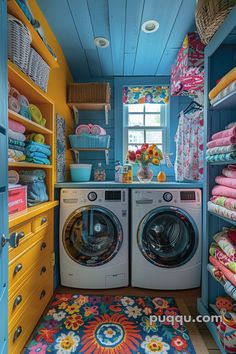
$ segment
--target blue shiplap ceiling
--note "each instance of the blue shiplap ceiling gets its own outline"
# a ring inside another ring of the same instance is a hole
[[[196,0],[49,0],[39,0],[37,1],[62,48],[69,65],[75,81],[79,81],[95,77],[118,76],[146,76],[169,75],[171,66],[174,61],[183,39],[186,33],[194,28],[194,15]],[[140,30],[142,23],[151,19],[157,20],[160,25],[159,29],[151,34],[147,34]],[[94,37],[106,37],[110,42],[110,46],[102,49],[97,48],[94,43]]]

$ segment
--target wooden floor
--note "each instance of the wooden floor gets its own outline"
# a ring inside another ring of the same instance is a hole
[[[129,288],[124,288],[104,290],[89,290],[75,289],[63,287],[59,287],[56,291],[58,293],[88,294],[91,295],[118,295],[151,296],[174,297],[176,301],[181,313],[187,315],[190,313],[194,318],[197,314],[197,310],[196,306],[197,298],[200,297],[200,289],[187,290],[183,291],[159,291],[127,287]],[[220,353],[205,324],[199,323],[195,324],[188,324],[187,327],[191,338],[195,348],[197,354],[220,354]]]

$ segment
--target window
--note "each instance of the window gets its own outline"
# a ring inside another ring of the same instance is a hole
[[[124,151],[130,150],[134,150],[139,147],[144,143],[151,144],[155,143],[164,152],[168,152],[168,137],[167,135],[168,129],[167,109],[168,105],[160,104],[130,104],[125,106],[126,114],[126,125],[124,141],[125,142]]]

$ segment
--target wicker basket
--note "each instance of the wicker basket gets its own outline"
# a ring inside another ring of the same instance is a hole
[[[225,18],[229,13],[232,9],[235,4],[236,4],[236,0],[198,0],[197,8],[195,13],[196,25],[201,39],[204,44],[208,44],[210,40],[223,22]]]
[[[103,103],[110,104],[110,88],[109,83],[73,83],[69,85],[68,92],[68,103]]]
[[[43,90],[47,93],[47,87],[49,78],[50,68],[48,65],[38,53],[32,48],[31,47],[30,53],[27,73],[30,78]]]
[[[28,64],[30,53],[30,45],[32,40],[30,32],[26,26],[20,21],[16,18],[11,15],[8,15],[8,58],[15,64],[24,72],[27,73]]]

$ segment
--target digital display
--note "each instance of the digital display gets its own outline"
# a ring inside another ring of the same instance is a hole
[[[194,201],[196,200],[196,196],[194,191],[181,191],[180,194],[180,199],[184,201]]]
[[[113,190],[115,191],[105,191],[105,200],[109,200],[120,201],[121,199],[121,191],[117,191]]]

